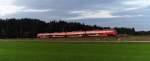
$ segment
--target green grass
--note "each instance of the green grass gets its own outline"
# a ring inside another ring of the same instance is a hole
[[[5,41],[0,41],[0,61],[149,61],[150,59],[150,44],[148,43],[113,43],[52,43],[44,41],[43,42],[37,41],[18,41],[12,40],[14,41],[9,40]]]

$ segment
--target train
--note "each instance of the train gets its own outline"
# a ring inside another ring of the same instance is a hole
[[[55,38],[59,38],[72,37],[114,37],[118,35],[118,34],[116,30],[93,30],[89,31],[79,31],[65,32],[61,32],[47,33],[39,33],[37,34],[37,38],[44,39]]]

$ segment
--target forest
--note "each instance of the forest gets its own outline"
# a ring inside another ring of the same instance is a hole
[[[49,22],[45,22],[44,20],[35,19],[27,18],[17,19],[13,18],[11,19],[0,19],[0,38],[35,38],[38,33],[45,33],[50,32],[48,33],[57,32],[61,32],[76,31],[82,31],[93,30],[97,30],[112,29],[112,28],[110,27],[103,27],[95,25],[88,25],[83,23],[75,22],[69,22],[62,20],[50,20]],[[138,32],[133,28],[117,27],[114,28],[113,29],[118,30],[116,31],[120,34],[137,35],[149,35],[150,33],[150,31],[138,31]]]

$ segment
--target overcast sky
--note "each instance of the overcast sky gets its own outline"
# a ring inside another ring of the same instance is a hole
[[[48,21],[50,19],[63,19],[67,21],[74,20],[74,21],[83,22],[87,24],[96,24],[101,26],[122,27],[133,27],[137,29],[135,30],[150,30],[150,23],[149,25],[150,19],[150,0],[0,0],[0,18],[34,18],[43,19],[46,21]]]

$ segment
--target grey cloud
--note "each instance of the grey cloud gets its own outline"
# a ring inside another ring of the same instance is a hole
[[[57,19],[61,19],[71,17],[76,17],[79,15],[77,14],[71,14],[69,13],[73,11],[88,10],[92,11],[101,10],[108,10],[113,11],[112,15],[119,16],[132,15],[135,17],[129,18],[116,18],[94,19],[89,19],[79,20],[79,22],[82,22],[90,24],[95,24],[103,26],[111,26],[130,27],[134,27],[138,29],[144,29],[141,27],[145,25],[142,24],[144,23],[148,24],[147,23],[146,19],[147,20],[150,13],[149,14],[150,7],[142,8],[137,10],[125,11],[126,8],[128,8],[128,6],[125,6],[121,3],[130,0],[15,0],[17,1],[13,4],[20,6],[24,6],[28,8],[35,9],[41,9],[39,10],[46,9],[52,9],[52,11],[42,12],[38,13],[32,12],[21,12],[14,14],[6,16],[10,18],[13,17],[19,17],[17,18],[25,17],[34,18],[45,19],[47,20],[52,18]],[[144,15],[141,17],[137,17],[134,15]],[[141,24],[142,20],[144,20],[143,23],[142,22]],[[148,16],[146,17],[145,18],[144,16]],[[105,23],[107,24],[102,24]],[[148,26],[150,26],[149,24]]]
[[[30,8],[37,9],[51,9],[55,10],[53,12],[41,13],[41,14],[49,16],[53,16],[62,18],[65,17],[77,16],[78,15],[69,14],[69,12],[76,10],[87,10],[85,9],[93,10],[108,9],[108,7],[109,7],[116,4],[117,2],[118,4],[120,0],[17,0],[15,4],[21,6],[26,6]],[[36,16],[38,15],[34,15],[32,16]]]

